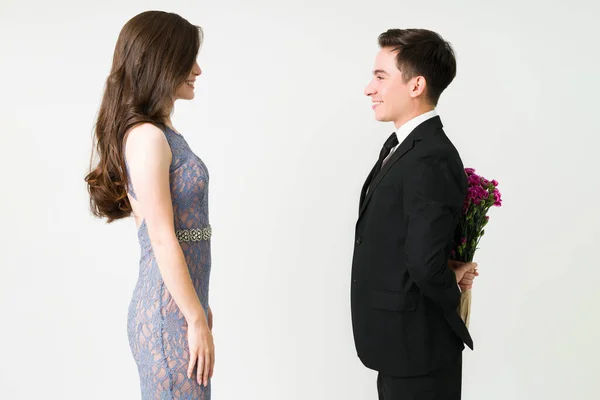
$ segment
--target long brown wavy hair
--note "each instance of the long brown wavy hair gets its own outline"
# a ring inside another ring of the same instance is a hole
[[[94,216],[106,219],[109,223],[121,218],[127,217],[132,213],[131,205],[127,196],[127,171],[125,166],[124,139],[126,132],[134,126],[145,122],[155,124],[164,130],[164,122],[171,112],[174,104],[174,94],[188,77],[195,63],[203,38],[203,32],[201,28],[192,24],[177,14],[160,11],[146,11],[130,19],[121,30],[115,48],[111,70],[106,82],[105,88],[95,127],[90,170],[85,178],[90,196],[90,206]],[[94,148],[99,159],[94,167]]]

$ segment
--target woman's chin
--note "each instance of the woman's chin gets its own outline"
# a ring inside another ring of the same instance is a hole
[[[182,94],[176,97],[176,100],[190,100],[194,99],[195,95],[195,93],[193,92],[190,93]]]

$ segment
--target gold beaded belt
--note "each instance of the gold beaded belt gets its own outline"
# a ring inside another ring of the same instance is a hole
[[[179,242],[197,242],[205,240],[209,240],[212,235],[212,230],[210,226],[206,227],[197,229],[182,229],[174,231]]]

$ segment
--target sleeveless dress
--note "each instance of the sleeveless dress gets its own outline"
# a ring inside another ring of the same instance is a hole
[[[189,353],[186,321],[164,284],[154,255],[144,219],[138,230],[138,238],[141,250],[138,279],[129,308],[127,330],[131,350],[139,371],[142,400],[209,400],[211,392],[210,379],[207,387],[199,385],[196,380],[196,367],[191,379],[186,378],[189,361]],[[174,218],[175,233],[181,245],[194,287],[206,314],[208,316],[209,284],[211,264],[210,226],[208,212],[208,191],[209,175],[205,164],[192,151],[183,136],[165,126],[163,130],[173,155],[169,175]],[[129,192],[135,200],[134,187],[128,181]]]

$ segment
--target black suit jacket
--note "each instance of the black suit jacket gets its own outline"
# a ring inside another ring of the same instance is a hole
[[[424,122],[414,129],[398,147],[372,182],[367,194],[367,181],[361,195],[359,216],[356,225],[354,254],[352,265],[351,304],[353,331],[357,353],[366,367],[394,376],[410,376],[426,374],[455,360],[467,343],[472,349],[472,340],[466,327],[457,312],[460,296],[454,273],[447,266],[455,231],[467,191],[467,181],[459,154],[444,132],[438,116]]]

